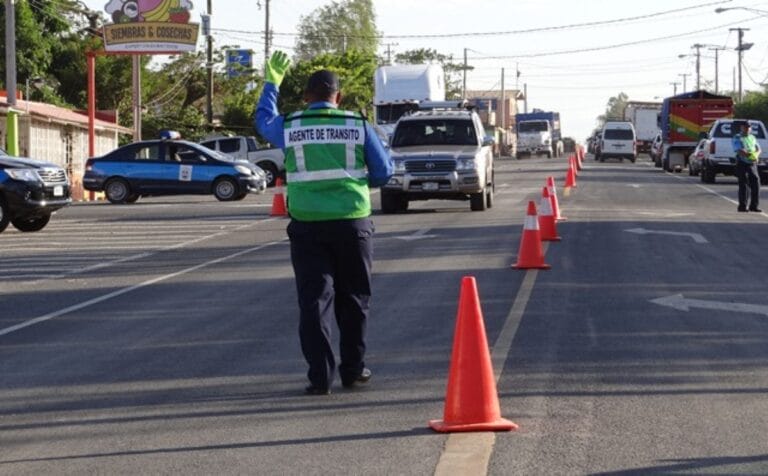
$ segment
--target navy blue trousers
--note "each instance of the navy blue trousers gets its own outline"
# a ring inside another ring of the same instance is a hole
[[[738,181],[738,200],[740,208],[747,208],[747,192],[749,188],[749,209],[755,209],[759,207],[759,201],[760,181],[757,164],[749,164],[737,159],[735,171]]]
[[[319,388],[330,388],[335,376],[335,359],[331,341],[333,320],[337,323],[339,331],[340,359],[339,371],[342,381],[354,380],[364,368],[366,328],[371,293],[372,241],[374,227],[371,218],[314,222],[291,221],[286,229],[290,240],[291,258],[296,280],[300,313],[299,333],[302,352],[309,366],[308,377],[311,384]]]

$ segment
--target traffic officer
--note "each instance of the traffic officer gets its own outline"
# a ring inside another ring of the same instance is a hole
[[[757,212],[763,211],[759,208],[759,199],[760,181],[757,164],[761,150],[755,136],[751,134],[749,121],[738,121],[734,126],[738,125],[739,132],[733,136],[732,141],[733,148],[736,155],[736,165],[735,170],[738,181],[738,212],[744,212],[750,211]],[[747,186],[749,186],[749,207],[747,210]]]
[[[372,221],[369,186],[377,187],[387,183],[393,172],[393,163],[374,130],[360,114],[338,109],[341,98],[338,77],[329,70],[318,70],[309,77],[303,96],[308,109],[281,117],[277,107],[278,88],[291,63],[285,53],[277,50],[267,62],[264,88],[255,113],[255,127],[266,140],[284,150],[289,214],[292,219],[287,227],[300,311],[299,334],[302,352],[309,367],[306,395],[329,395],[336,369],[331,339],[332,320],[336,320],[340,335],[340,364],[338,369],[343,387],[349,388],[368,381],[372,373],[365,367],[366,331],[371,293],[372,241],[374,226]]]

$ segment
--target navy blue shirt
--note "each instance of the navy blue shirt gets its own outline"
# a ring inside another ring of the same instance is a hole
[[[261,136],[278,148],[285,149],[284,132],[284,118],[279,112],[277,106],[278,89],[274,84],[266,82],[255,113],[254,126]],[[368,172],[368,181],[370,187],[379,187],[387,183],[394,171],[393,163],[389,154],[385,149],[378,136],[369,123],[365,122],[366,135],[364,145],[364,156]],[[308,109],[336,109],[336,105],[328,102],[315,102],[308,105]]]

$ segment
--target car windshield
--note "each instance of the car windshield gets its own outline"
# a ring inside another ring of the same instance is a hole
[[[634,134],[632,130],[628,129],[606,129],[604,132],[604,140],[634,140]]]
[[[734,136],[739,131],[734,127],[732,122],[724,122],[717,125],[713,134],[715,138],[730,138]],[[766,137],[763,128],[757,124],[753,123],[750,128],[750,132],[758,139],[763,139]]]
[[[478,141],[473,124],[471,120],[453,120],[432,119],[428,120],[412,120],[399,122],[392,141],[392,147],[418,146],[425,145],[477,145]]]
[[[518,124],[517,128],[519,132],[544,132],[548,130],[548,121],[526,121]]]

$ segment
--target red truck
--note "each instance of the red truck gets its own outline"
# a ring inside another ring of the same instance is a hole
[[[728,96],[719,96],[700,90],[665,98],[662,104],[662,108],[659,118],[663,144],[662,152],[655,160],[656,167],[661,167],[666,171],[680,171],[688,165],[688,159],[701,137],[702,133],[706,134],[717,119],[733,117],[733,99]]]

